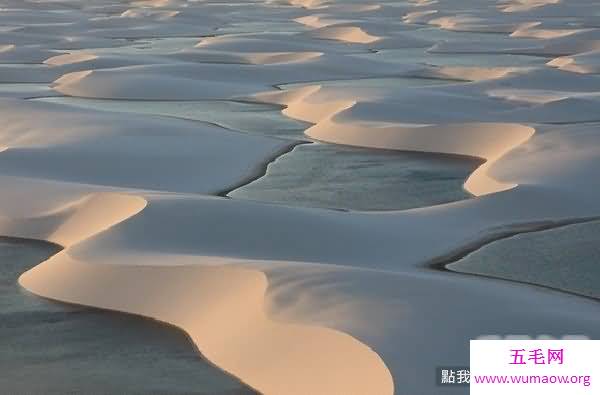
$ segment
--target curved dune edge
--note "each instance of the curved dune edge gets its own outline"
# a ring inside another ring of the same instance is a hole
[[[510,37],[531,38],[548,39],[564,37],[583,31],[583,29],[549,29],[537,28],[542,24],[539,22],[534,22],[530,23],[527,23],[520,27],[510,34]]]
[[[258,52],[244,54],[240,54],[240,57],[247,61],[250,64],[262,65],[301,62],[311,60],[319,57],[324,54],[321,52],[310,52],[266,52],[262,53]]]
[[[88,76],[92,75],[94,72],[94,70],[86,70],[82,71],[79,71],[66,74],[55,80],[53,84],[58,87],[62,85],[66,85],[75,84],[83,80]]]
[[[502,78],[515,71],[519,68],[511,67],[477,67],[455,66],[442,66],[425,70],[420,74],[425,78],[435,78],[455,80],[466,81],[479,81]]]
[[[546,65],[557,68],[561,70],[583,74],[596,74],[600,73],[600,51],[594,51],[586,52],[571,56],[563,56],[550,60]]]
[[[510,189],[518,186],[513,183],[505,183],[492,177],[488,172],[494,163],[507,153],[531,138],[535,132],[535,128],[515,123],[486,123],[480,122],[416,126],[409,126],[378,122],[365,123],[340,120],[338,116],[355,105],[357,101],[345,100],[336,100],[330,97],[325,100],[320,100],[313,97],[321,90],[321,86],[308,86],[286,91],[272,92],[255,96],[258,100],[287,106],[282,110],[283,115],[315,124],[304,131],[306,135],[316,140],[332,143],[370,148],[463,155],[482,158],[486,161],[471,174],[464,184],[465,190],[476,196],[480,196]]]
[[[177,11],[173,11],[165,10],[166,11],[158,10],[151,10],[142,8],[142,9],[137,8],[133,8],[125,11],[120,14],[120,17],[138,18],[149,17],[155,17],[160,20],[167,19],[177,16],[181,12]]]
[[[377,353],[351,336],[341,332],[325,328],[274,322],[265,315],[264,308],[267,279],[262,272],[234,266],[137,266],[84,263],[71,258],[66,250],[21,275],[18,282],[28,290],[42,296],[63,301],[145,316],[174,325],[185,331],[207,359],[263,394],[364,394],[368,393],[393,394],[394,388],[391,374]]]
[[[493,163],[509,151],[527,141],[535,133],[533,128],[518,124],[492,123],[474,123],[454,124],[414,127],[389,126],[374,124],[365,125],[359,124],[338,123],[333,120],[326,120],[315,125],[305,132],[308,136],[321,141],[363,147],[462,155],[478,157],[487,160],[473,172],[464,183],[464,189],[476,196],[481,196],[514,188],[517,184],[500,182],[489,175],[489,170]]]
[[[66,247],[71,247],[141,212],[147,206],[147,201],[143,197],[119,193],[104,192],[87,195],[82,198],[33,217],[16,220],[0,217],[0,233],[11,236],[38,239],[48,241]]]
[[[202,47],[210,47],[211,42],[216,41],[215,38],[208,37],[196,45],[193,49],[177,52],[168,56],[178,59],[190,60],[200,63],[205,62],[228,63],[233,63],[257,65],[268,65],[290,63],[298,63],[313,60],[324,55],[324,52],[314,51],[273,51],[231,52],[216,50],[212,50]]]
[[[5,52],[11,51],[15,49],[17,47],[13,44],[8,44],[4,45],[0,45],[0,53]]]
[[[65,246],[64,250],[21,275],[18,283],[35,294],[55,300],[145,316],[179,327],[187,333],[205,358],[258,391],[268,394],[330,394],[334,393],[355,394],[373,393],[394,394],[392,375],[378,353],[346,333],[322,327],[281,323],[270,320],[265,313],[267,278],[263,272],[232,265],[214,265],[162,266],[165,257],[147,257],[148,266],[85,262],[70,257],[70,247],[142,212],[148,203],[142,197],[118,193],[97,193],[61,206],[37,217],[14,221],[0,219],[1,232],[16,236],[43,239]]]
[[[348,21],[343,20],[339,20],[327,18],[328,19],[324,18],[319,15],[309,15],[300,17],[294,19],[294,21],[308,27],[315,28],[320,28],[346,22]]]
[[[327,0],[287,0],[287,1],[290,5],[295,6],[302,7],[308,9],[315,9],[321,7],[325,4],[327,4]]]
[[[68,54],[63,54],[51,57],[45,60],[43,63],[52,66],[60,66],[64,65],[84,62],[96,59],[98,59],[98,56],[92,53],[66,53]]]
[[[337,26],[327,26],[315,29],[310,32],[311,36],[319,39],[323,39],[341,41],[349,43],[364,44],[369,44],[381,40],[381,37],[375,36],[369,34],[359,27],[351,26]]]
[[[529,11],[536,8],[543,7],[547,5],[556,4],[560,2],[560,0],[513,0],[499,7],[502,11],[508,13]]]

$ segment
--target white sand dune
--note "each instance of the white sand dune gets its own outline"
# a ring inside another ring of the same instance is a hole
[[[99,58],[97,56],[91,53],[77,53],[75,54],[64,54],[48,58],[44,60],[44,63],[53,66],[55,66],[84,62]]]
[[[283,113],[296,119],[316,124],[304,132],[309,136],[317,140],[340,144],[373,148],[428,152],[435,152],[480,157],[488,162],[479,168],[465,183],[465,188],[476,196],[512,188],[516,185],[498,182],[487,176],[486,171],[491,164],[506,153],[529,139],[535,133],[533,128],[517,124],[490,123],[445,124],[430,126],[409,126],[380,122],[369,122],[361,123],[351,117],[340,120],[336,115],[352,108],[357,101],[340,100],[346,95],[338,94],[341,99],[335,100],[330,96],[314,98],[315,94],[323,93],[319,86],[311,86],[287,92],[258,95],[259,99],[286,105]]]
[[[295,21],[304,25],[308,27],[315,28],[320,28],[341,23],[349,22],[344,20],[328,19],[320,15],[310,15],[301,17],[295,19]]]
[[[0,131],[0,146],[7,147],[0,159],[2,163],[3,174],[111,186],[123,186],[180,192],[215,193],[236,185],[262,170],[262,162],[272,155],[289,147],[291,142],[233,132],[213,125],[154,117],[133,116],[129,114],[87,110],[49,103],[3,100],[1,109],[4,126]],[[231,155],[223,155],[223,151],[229,151]],[[215,173],[214,167],[221,169]]]
[[[557,325],[558,312],[569,312],[565,319],[574,320],[581,330],[592,331],[596,324],[587,318],[597,310],[596,304],[554,295],[515,288],[507,301],[505,287],[499,287],[496,296],[490,296],[490,284],[459,280],[451,285],[440,275],[390,274],[297,263],[289,264],[273,262],[277,257],[292,256],[310,261],[327,261],[362,266],[364,261],[386,265],[397,252],[398,232],[404,233],[419,217],[422,224],[429,224],[411,240],[415,246],[445,237],[459,218],[475,238],[488,225],[492,211],[499,222],[522,219],[558,213],[521,210],[511,219],[502,214],[517,201],[534,203],[541,197],[525,191],[509,199],[498,197],[475,206],[448,208],[440,213],[423,211],[387,216],[364,214],[361,219],[338,212],[314,213],[310,210],[210,199],[148,196],[149,206],[130,220],[70,249],[24,275],[20,282],[35,292],[64,300],[146,315],[180,326],[190,334],[204,355],[257,389],[278,394],[283,385],[284,392],[299,393],[339,390],[349,394],[362,385],[381,386],[381,393],[392,392],[386,374],[386,365],[405,390],[422,388],[428,365],[434,363],[438,355],[457,351],[457,345],[447,342],[434,353],[408,349],[415,336],[430,327],[429,319],[404,321],[419,311],[444,311],[444,306],[429,299],[415,296],[416,289],[448,287],[445,294],[461,306],[471,306],[482,314],[491,314],[486,332],[496,331],[500,322],[510,322],[517,317],[510,330],[531,330],[544,321],[547,329]],[[282,326],[284,330],[265,328],[260,307],[266,304],[270,313],[281,320],[351,333],[384,357],[385,365],[359,343],[315,330],[314,335]],[[340,245],[353,246],[350,251],[318,243],[325,232],[336,232]],[[404,250],[405,268],[424,259],[422,248]],[[207,229],[199,235],[189,231],[198,221],[216,224],[216,220],[223,224],[221,229]],[[415,378],[406,377],[404,357],[422,367]],[[485,308],[495,297],[502,300],[506,317]],[[481,212],[478,226],[467,225],[464,214],[475,210]],[[427,253],[429,257],[438,254],[458,242],[451,239]],[[267,218],[273,219],[268,224],[269,234],[257,234],[253,230]],[[539,310],[533,315],[528,303],[553,305],[552,311]],[[263,296],[265,281],[251,280],[261,272],[266,273],[270,290]],[[348,372],[359,365],[362,374],[338,377],[329,372]],[[227,260],[213,256],[236,255],[245,250],[243,260]],[[444,323],[461,326],[462,318],[446,316]],[[311,250],[304,249],[290,240],[301,240],[316,247]],[[399,325],[410,325],[405,337],[398,338]],[[228,229],[237,229],[237,240],[227,240]],[[289,345],[303,346],[298,357]],[[260,289],[247,294],[241,290],[256,286]],[[105,293],[107,286],[123,292]],[[269,343],[268,351],[261,352],[264,340]],[[374,323],[386,324],[383,334]],[[214,300],[229,301],[233,304],[214,304]],[[322,229],[311,236],[306,229]],[[275,239],[277,250],[267,249]],[[286,355],[286,363],[282,364],[278,355]],[[277,380],[265,372],[278,372]],[[319,371],[305,371],[309,367],[319,367]],[[465,290],[461,296],[455,293],[456,288]],[[131,287],[131,278],[135,278],[136,289]],[[294,383],[293,389],[286,389],[285,384]],[[353,358],[335,359],[341,354]],[[442,339],[441,332],[430,336]],[[377,237],[385,229],[386,238]],[[365,245],[378,246],[374,249],[365,249]],[[239,318],[246,324],[235,324]],[[281,332],[281,343],[276,340]]]
[[[296,82],[345,78],[362,78],[375,75],[407,74],[423,66],[407,66],[403,68],[393,65],[379,63],[364,59],[358,59],[340,66],[340,55],[331,54],[308,58],[300,62],[287,62],[267,65],[253,64],[218,64],[208,63],[162,64],[135,66],[88,71],[65,75],[54,82],[54,88],[57,92],[71,96],[94,98],[159,100],[183,100],[226,99],[243,96],[249,96],[257,92],[271,90],[274,85],[292,81]]]
[[[55,52],[46,49],[26,47],[24,46],[17,46],[13,44],[0,46],[0,62],[5,63],[38,63],[42,62],[49,57],[53,56]]]
[[[362,30],[361,28],[352,26],[333,26],[331,27],[327,26],[325,27],[317,28],[311,32],[311,36],[321,39],[326,39],[343,41],[353,43],[357,43],[366,44],[375,42],[379,40],[379,37],[373,36]]]
[[[539,28],[540,22],[532,22],[518,28],[511,33],[511,37],[519,37],[536,38],[547,39],[567,36],[579,32],[583,30],[579,29],[547,29]]]
[[[393,149],[409,151],[436,152],[480,157],[488,161],[469,177],[464,186],[466,190],[477,196],[513,188],[516,184],[506,184],[495,180],[487,175],[486,171],[493,162],[515,147],[528,140],[535,133],[532,128],[516,124],[473,123],[469,124],[453,124],[432,126],[414,127],[390,126],[373,124],[363,125],[354,123],[347,125],[328,120],[308,129],[306,133],[311,137],[322,141],[373,148]]]
[[[207,358],[263,393],[288,393],[292,394],[323,393],[365,394],[372,391],[382,394],[393,392],[393,383],[389,372],[379,356],[368,347],[344,333],[321,327],[279,323],[268,319],[263,308],[264,296],[268,284],[263,272],[228,265],[213,267],[198,265],[174,266],[142,266],[93,264],[76,261],[63,252],[20,277],[20,283],[34,292],[77,303],[94,305],[103,308],[140,314],[173,324],[185,330]],[[116,291],[106,294],[107,287]]]
[[[323,52],[313,51],[301,51],[263,52],[241,52],[235,53],[224,51],[203,50],[191,49],[167,55],[170,59],[198,63],[226,63],[249,64],[272,64],[298,62],[306,61],[323,55]],[[159,63],[159,59],[155,59],[154,63]]]
[[[476,67],[454,66],[444,66],[439,68],[425,70],[421,75],[425,78],[436,78],[469,81],[477,81],[500,78],[506,76],[510,73],[516,71],[516,69],[512,67]]]
[[[49,240],[65,247],[63,251],[19,277],[22,287],[51,299],[142,315],[182,328],[207,359],[264,394],[446,394],[432,379],[437,365],[463,366],[468,359],[468,339],[490,334],[579,334],[600,337],[599,307],[596,302],[530,286],[430,270],[424,266],[445,261],[506,233],[532,230],[600,217],[600,186],[596,172],[600,157],[598,52],[600,45],[597,4],[592,0],[436,1],[365,1],[303,0],[228,3],[180,0],[32,2],[5,0],[0,13],[0,97],[0,167],[0,231],[1,235]],[[127,100],[165,101],[240,100],[280,104],[284,116],[312,123],[304,134],[322,142],[389,150],[429,152],[482,158],[485,162],[465,180],[464,188],[477,198],[405,211],[363,212],[303,208],[214,197],[263,173],[265,165],[299,141],[241,133],[204,122],[126,112]],[[122,113],[28,100],[41,95],[53,95],[112,100],[125,106]],[[508,65],[495,63],[516,55],[545,56],[536,65],[516,59]],[[410,60],[426,53],[445,61],[438,67]],[[374,52],[383,49],[403,62],[383,62]]]
[[[560,2],[560,0],[514,0],[503,6],[503,12],[518,12],[529,11],[536,8],[546,6],[550,4],[556,4]]]
[[[309,9],[313,9],[322,7],[330,1],[327,0],[288,0],[289,4],[297,6],[300,6]]]
[[[586,74],[600,74],[600,51],[591,51],[572,56],[562,57],[558,57],[547,63],[549,66],[553,66],[563,70]]]

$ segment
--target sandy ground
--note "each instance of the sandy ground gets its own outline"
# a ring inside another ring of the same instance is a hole
[[[0,91],[0,235],[49,240],[66,248],[21,276],[18,283],[32,292],[52,299],[147,316],[182,328],[206,359],[264,394],[443,394],[433,379],[436,367],[468,364],[468,339],[491,334],[579,334],[600,337],[600,306],[593,300],[529,285],[433,270],[427,265],[498,235],[600,217],[598,105],[599,95],[600,9],[594,0],[544,1],[447,0],[414,2],[307,0],[226,3],[178,0],[31,2],[0,0],[0,82],[8,85]],[[486,161],[465,180],[464,188],[474,197],[458,202],[400,211],[371,212],[323,210],[232,199],[218,196],[263,174],[265,165],[305,138],[375,149],[421,151],[481,158]],[[51,96],[68,96],[76,101],[90,99],[147,101],[231,101],[280,105],[283,115],[306,123],[305,137],[261,135],[211,122],[31,100]],[[376,82],[381,78],[415,80],[412,86]]]

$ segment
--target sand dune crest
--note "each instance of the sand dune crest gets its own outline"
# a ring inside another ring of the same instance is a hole
[[[247,384],[265,394],[331,394],[338,393],[359,395],[373,393],[384,395],[393,393],[393,383],[390,373],[379,356],[369,348],[348,335],[330,329],[272,322],[263,312],[264,296],[267,285],[265,276],[259,271],[227,266],[204,266],[200,265],[172,267],[89,264],[75,260],[64,251],[22,275],[19,280],[20,284],[35,293],[70,302],[142,315],[175,325],[187,332],[203,354],[211,361],[235,376],[242,377]]]

